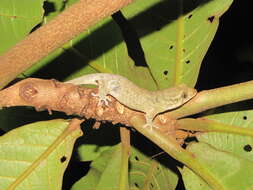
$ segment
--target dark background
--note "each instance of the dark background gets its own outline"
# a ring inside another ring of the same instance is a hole
[[[197,89],[209,89],[246,81],[253,80],[253,39],[252,18],[253,20],[252,11],[252,1],[245,1],[235,0],[232,5],[226,13],[221,17],[220,21],[220,25],[218,29],[217,33],[209,49],[207,54],[204,59],[201,69],[197,85]]]

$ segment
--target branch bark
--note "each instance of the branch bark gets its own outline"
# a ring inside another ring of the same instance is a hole
[[[76,86],[72,84],[59,82],[55,80],[46,80],[30,78],[21,81],[10,87],[1,91],[0,92],[0,107],[21,106],[32,106],[39,110],[44,109],[60,111],[70,114],[75,114],[89,118],[92,117],[98,120],[105,120],[112,121],[115,123],[122,123],[128,125],[131,117],[136,114],[144,116],[143,113],[132,110],[121,104],[111,96],[112,102],[109,107],[104,108],[100,106],[97,106],[98,100],[97,98],[91,95],[91,93],[97,93],[97,89],[89,89]],[[193,99],[178,109],[159,115],[155,120],[159,126],[170,126],[176,119],[192,115],[213,108],[253,98],[253,81],[246,82],[237,84],[215,89],[203,91],[199,92]]]
[[[51,110],[64,112],[69,115],[78,115],[87,118],[93,118],[99,121],[110,121],[114,124],[120,123],[131,127],[130,119],[134,116],[138,116],[144,118],[145,120],[144,113],[138,111],[132,110],[121,104],[114,98],[110,96],[111,100],[109,106],[98,105],[98,98],[93,94],[97,94],[98,89],[94,88],[85,88],[68,83],[64,83],[54,80],[47,80],[32,78],[27,78],[5,89],[0,91],[0,107],[25,106],[33,106],[37,111],[48,110],[51,114]],[[155,125],[159,126],[159,129],[165,133],[173,131],[175,138],[182,139],[182,134],[183,133],[174,133],[173,125],[175,122],[170,120],[169,118],[160,117],[156,117],[154,121]],[[124,142],[128,144],[126,137],[124,137]]]
[[[174,119],[180,118],[192,115],[198,113],[202,112],[209,109],[237,102],[250,99],[253,99],[253,81],[247,81],[249,82],[240,83],[233,85],[228,86],[199,92],[193,99],[178,109],[172,111],[165,114],[165,117],[170,117]]]
[[[132,115],[139,115],[144,117],[143,113],[131,110],[124,106],[120,104],[112,97],[110,97],[112,101],[111,101],[109,106],[98,105],[98,98],[92,94],[97,94],[97,89],[93,88],[85,88],[73,85],[73,84],[59,82],[55,80],[46,80],[33,78],[29,78],[21,81],[5,89],[0,91],[0,107],[23,106],[30,106],[35,107],[35,109],[39,111],[44,110],[48,110],[51,114],[51,110],[64,112],[69,115],[78,115],[82,117],[89,118],[94,118],[99,121],[111,121],[115,124],[119,122],[130,126],[129,119]]]
[[[47,24],[39,28],[13,47],[2,56],[0,56],[0,89],[2,88],[16,77],[16,76],[30,67],[38,61],[49,54],[51,52],[62,46],[65,43],[72,39],[79,34],[95,23],[117,11],[121,8],[127,5],[134,0],[119,0],[115,1],[101,0],[81,0],[67,9]]]

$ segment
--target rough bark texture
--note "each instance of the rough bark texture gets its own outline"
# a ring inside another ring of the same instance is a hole
[[[97,94],[97,89],[93,89],[85,88],[66,83],[59,82],[55,80],[46,80],[33,78],[29,78],[21,81],[10,87],[1,91],[0,92],[0,107],[23,106],[30,106],[35,107],[35,109],[39,111],[44,110],[48,110],[50,114],[51,110],[64,112],[69,115],[78,115],[82,117],[89,118],[94,118],[101,121],[105,120],[107,121],[111,121],[114,123],[118,123],[120,122],[129,125],[128,118],[133,114],[138,114],[142,115],[142,113],[133,111],[121,105],[112,97],[111,98],[110,106],[98,105],[98,98],[92,94]]]
[[[96,94],[98,89],[81,87],[68,83],[64,83],[54,80],[47,80],[31,78],[28,78],[17,83],[1,91],[0,92],[0,107],[23,106],[32,106],[38,111],[47,109],[50,114],[51,110],[64,112],[69,115],[78,115],[85,118],[93,118],[99,121],[111,121],[113,124],[120,123],[130,126],[131,117],[138,115],[144,118],[144,114],[140,112],[132,110],[121,104],[117,100],[110,96],[111,102],[110,100],[109,106],[102,105],[98,105],[98,98],[93,94]],[[165,114],[155,118],[155,124],[160,126],[159,130],[180,139],[187,137],[188,133],[181,131],[175,131],[173,127],[175,124],[175,120],[171,120],[162,116]]]

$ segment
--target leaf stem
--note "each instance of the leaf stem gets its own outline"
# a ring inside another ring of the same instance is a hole
[[[199,176],[204,179],[211,188],[215,190],[225,190],[223,187],[211,174],[197,159],[192,153],[187,151],[181,147],[175,139],[171,136],[165,134],[153,129],[153,130],[148,129],[143,127],[145,123],[144,119],[139,116],[136,116],[131,118],[130,122],[135,128],[137,130],[155,143],[161,148],[175,159],[186,165],[186,166],[192,170]]]
[[[253,81],[247,81],[249,82],[240,83],[233,85],[228,86],[199,92],[193,99],[181,107],[165,114],[166,115],[175,119],[180,118],[198,113],[202,112],[209,109],[241,101],[251,99],[253,98]]]
[[[177,28],[176,45],[176,63],[174,81],[174,85],[178,85],[180,83],[182,71],[183,71],[182,59],[183,55],[183,48],[184,30],[184,24],[183,7],[183,1],[181,0],[177,2],[179,2],[179,16],[177,20]]]
[[[130,131],[127,129],[123,127],[120,127],[121,146],[121,167],[120,171],[119,186],[119,190],[129,190],[128,173],[129,166],[128,164],[129,160],[130,148]]]
[[[177,125],[179,129],[191,130],[205,132],[217,132],[230,133],[240,135],[253,137],[253,130],[248,128],[240,127],[226,124],[218,122],[209,119],[203,118],[197,119],[185,118],[187,119],[182,119],[177,121]]]

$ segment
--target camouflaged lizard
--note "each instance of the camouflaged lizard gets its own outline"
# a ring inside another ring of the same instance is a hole
[[[130,81],[126,78],[119,75],[113,74],[99,73],[94,74],[90,74],[82,76],[72,80],[66,82],[71,83],[76,85],[85,84],[89,84],[98,85],[99,91],[97,95],[94,95],[99,97],[99,104],[104,103],[106,106],[110,100],[106,95],[110,95],[117,99],[120,103],[134,110],[144,112],[145,114],[146,122],[145,127],[148,126],[154,127],[153,122],[154,118],[160,113],[177,108],[185,103],[195,96],[197,92],[194,88],[190,88],[183,84],[170,88],[162,90],[152,91],[139,87]]]

